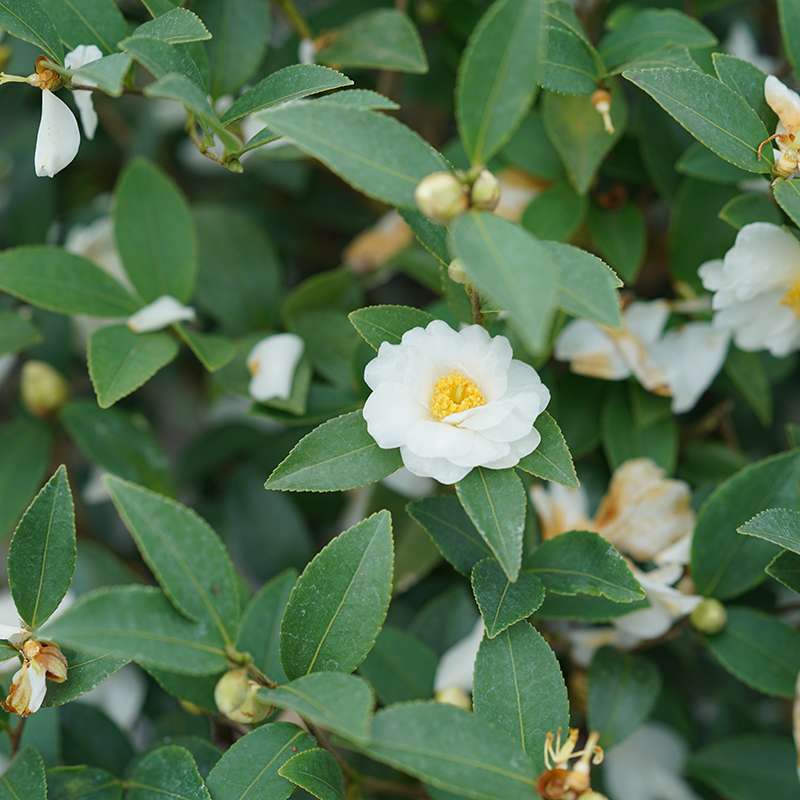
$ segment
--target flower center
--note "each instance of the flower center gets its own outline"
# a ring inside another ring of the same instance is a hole
[[[797,279],[791,286],[781,299],[781,304],[789,307],[799,319],[800,317],[800,279]]]
[[[474,381],[460,373],[454,371],[442,377],[435,384],[430,403],[430,411],[435,419],[442,420],[449,415],[487,404],[484,396]]]

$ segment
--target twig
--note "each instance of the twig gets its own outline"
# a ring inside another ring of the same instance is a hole
[[[475,287],[471,284],[466,284],[466,289],[470,302],[472,313],[473,322],[479,325],[483,325],[483,314],[481,308],[481,303],[479,293]]]
[[[14,730],[9,732],[10,744],[10,756],[15,756],[19,749],[27,718],[22,717]]]
[[[297,8],[293,0],[276,0],[276,1],[301,39],[305,39],[309,40],[313,39],[313,35],[309,25]]]

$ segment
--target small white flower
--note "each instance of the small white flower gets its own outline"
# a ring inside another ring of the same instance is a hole
[[[469,635],[459,641],[443,654],[438,665],[434,683],[436,693],[450,689],[460,689],[466,692],[472,692],[474,666],[484,634],[483,620],[479,618]]]
[[[128,328],[135,333],[140,333],[157,331],[179,322],[195,320],[196,315],[194,309],[182,304],[173,297],[165,294],[141,309],[131,316],[127,322]]]
[[[445,485],[462,480],[475,466],[500,469],[516,466],[520,459],[534,451],[542,438],[532,425],[550,401],[550,394],[533,368],[513,357],[511,345],[504,336],[491,337],[481,326],[471,325],[458,332],[436,319],[426,327],[407,330],[398,346],[383,342],[376,357],[365,368],[364,379],[372,391],[362,411],[369,432],[381,449],[399,448],[405,467],[415,475],[433,478]]]
[[[124,269],[116,244],[113,227],[113,219],[109,216],[103,216],[86,225],[76,226],[70,229],[65,240],[64,248],[70,253],[81,256],[90,260],[127,288],[132,289],[130,281]]]
[[[674,413],[682,413],[691,410],[711,384],[724,364],[729,344],[728,332],[715,329],[711,323],[701,322],[692,322],[670,330],[651,347],[652,357],[664,375],[672,396],[671,408]]]
[[[53,177],[71,163],[77,155],[80,145],[80,133],[75,116],[66,104],[50,90],[42,89],[42,111],[34,158],[36,175],[40,177]]]
[[[98,120],[93,101],[92,92],[87,90],[73,90],[73,96],[81,117],[81,121],[85,136],[89,139],[93,139],[97,128]],[[65,67],[70,70],[77,70],[103,57],[101,50],[95,45],[80,45],[66,55],[64,61]],[[95,83],[88,78],[79,78],[80,84],[89,87],[96,87]]]
[[[639,728],[623,742],[608,751],[605,758],[604,775],[610,796],[623,800],[700,800],[681,776],[687,757],[687,748],[685,743],[667,727],[658,723],[647,723]]]
[[[800,102],[800,96],[782,83],[779,79],[771,75],[765,79],[764,91],[766,102],[779,118],[775,133],[771,138],[775,140],[778,146],[774,151],[777,173],[783,177],[788,178],[797,174],[800,163]]]
[[[568,531],[576,530],[595,531],[595,526],[590,517],[587,496],[582,487],[570,488],[557,483],[548,483],[544,485],[534,485],[531,489],[531,500],[539,516],[542,539],[548,540]]]
[[[660,394],[669,394],[666,377],[652,358],[650,349],[660,336],[669,315],[669,305],[664,301],[659,300],[651,302],[633,302],[623,311],[621,328],[616,329],[586,320],[575,320],[568,324],[560,334],[555,345],[555,359],[569,362],[571,370],[577,374],[609,380],[623,380],[633,375],[647,390]]]
[[[732,332],[736,344],[740,349],[748,351],[768,350],[772,355],[782,357],[800,348],[800,244],[791,233],[778,225],[758,222],[746,225],[739,231],[734,245],[721,260],[707,262],[700,267],[699,274],[706,289],[713,292],[714,324],[718,329]]]
[[[274,399],[286,399],[290,397],[296,369],[302,357],[305,345],[300,337],[292,333],[269,335],[254,346],[247,359],[247,365],[252,377],[250,382],[249,391],[252,397],[259,402],[265,402]]]

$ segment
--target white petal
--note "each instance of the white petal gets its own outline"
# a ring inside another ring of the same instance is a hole
[[[362,412],[367,425],[367,429],[380,448],[388,449],[396,448],[406,443],[410,428],[427,417],[427,409],[410,396],[405,385],[385,382],[379,385],[367,399]]]
[[[80,145],[80,132],[74,114],[64,102],[49,90],[42,90],[42,113],[37,138],[35,157],[35,170],[38,177],[53,177],[71,163],[77,155]]]
[[[431,478],[444,485],[452,485],[461,480],[471,471],[471,467],[459,466],[444,458],[429,458],[418,456],[406,447],[401,447],[400,452],[405,468],[415,476]]]
[[[29,680],[31,688],[31,698],[28,705],[28,709],[32,715],[40,709],[46,694],[46,671],[35,661],[30,661],[30,667],[27,672],[27,680]]]
[[[564,532],[572,530],[592,530],[592,524],[589,519],[588,497],[582,487],[574,488],[566,487],[556,483],[548,483],[542,486],[534,485],[531,489],[530,494],[533,505],[540,519],[543,540],[548,540]]]
[[[89,140],[93,139],[96,131],[98,120],[94,107],[92,91],[78,90],[73,92],[73,97],[78,108],[84,133]],[[80,45],[65,56],[65,66],[70,70],[76,70],[102,58],[102,51],[96,45]],[[94,82],[85,78],[79,78],[78,82],[85,86],[95,86]]]
[[[115,673],[102,683],[87,693],[81,696],[81,701],[95,706],[101,709],[123,730],[130,731],[140,716],[147,689],[147,685],[140,670],[135,665],[128,665]]]
[[[698,274],[705,289],[712,291],[717,291],[723,284],[723,273],[724,259],[717,259],[703,263],[698,270]]]
[[[104,216],[87,225],[73,227],[68,232],[64,246],[68,252],[85,257],[90,260],[129,289],[133,288],[124,270],[116,244],[113,229],[113,221],[111,216]]]
[[[585,668],[589,666],[594,655],[599,648],[606,646],[620,646],[620,633],[614,627],[602,627],[580,628],[568,628],[565,634],[570,646],[570,653],[572,661],[578,666]]]
[[[91,141],[94,137],[98,123],[98,117],[94,107],[92,92],[83,90],[73,91],[73,97],[80,114],[82,126],[86,137]]]
[[[95,45],[79,45],[65,56],[64,60],[64,64],[67,69],[73,71],[77,70],[103,57],[102,51]]]
[[[775,76],[770,75],[766,78],[764,88],[765,98],[769,106],[776,114],[787,131],[793,133],[800,127],[800,96],[786,86]]]
[[[381,481],[382,483],[393,491],[407,498],[416,499],[426,497],[433,493],[435,487],[435,483],[431,478],[425,477],[420,477],[411,473],[406,467],[402,467]]]
[[[559,335],[556,341],[554,354],[556,359],[569,362],[572,371],[577,374],[608,380],[619,380],[627,378],[630,374],[630,369],[615,347],[612,339],[597,324],[584,320],[577,320],[568,324]]]
[[[624,326],[645,345],[649,345],[658,339],[669,317],[669,304],[661,299],[650,302],[643,302],[639,301],[631,303],[623,314]]]
[[[169,295],[164,295],[139,310],[128,319],[127,324],[130,330],[137,333],[157,331],[178,322],[194,320],[196,315],[194,309],[184,305]]]
[[[457,688],[467,691],[472,691],[474,665],[484,634],[483,622],[479,618],[470,634],[445,652],[440,659],[435,678],[435,691],[451,688]]]
[[[290,396],[296,369],[302,357],[305,345],[300,337],[292,333],[284,333],[266,337],[256,344],[248,356],[247,363],[252,375],[249,390],[254,399],[262,402],[275,398],[285,399]]]

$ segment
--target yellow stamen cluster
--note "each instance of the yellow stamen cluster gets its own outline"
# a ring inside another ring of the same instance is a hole
[[[462,374],[454,371],[439,379],[435,385],[430,402],[430,412],[435,419],[441,420],[452,414],[485,405],[486,399],[475,382]]]
[[[780,303],[788,307],[793,311],[796,316],[800,318],[800,279],[795,281],[781,299]]]
[[[48,62],[46,56],[39,56],[35,63],[35,73],[31,76],[30,81],[36,88],[53,91],[57,90],[62,84],[62,79],[59,74],[47,66]]]

